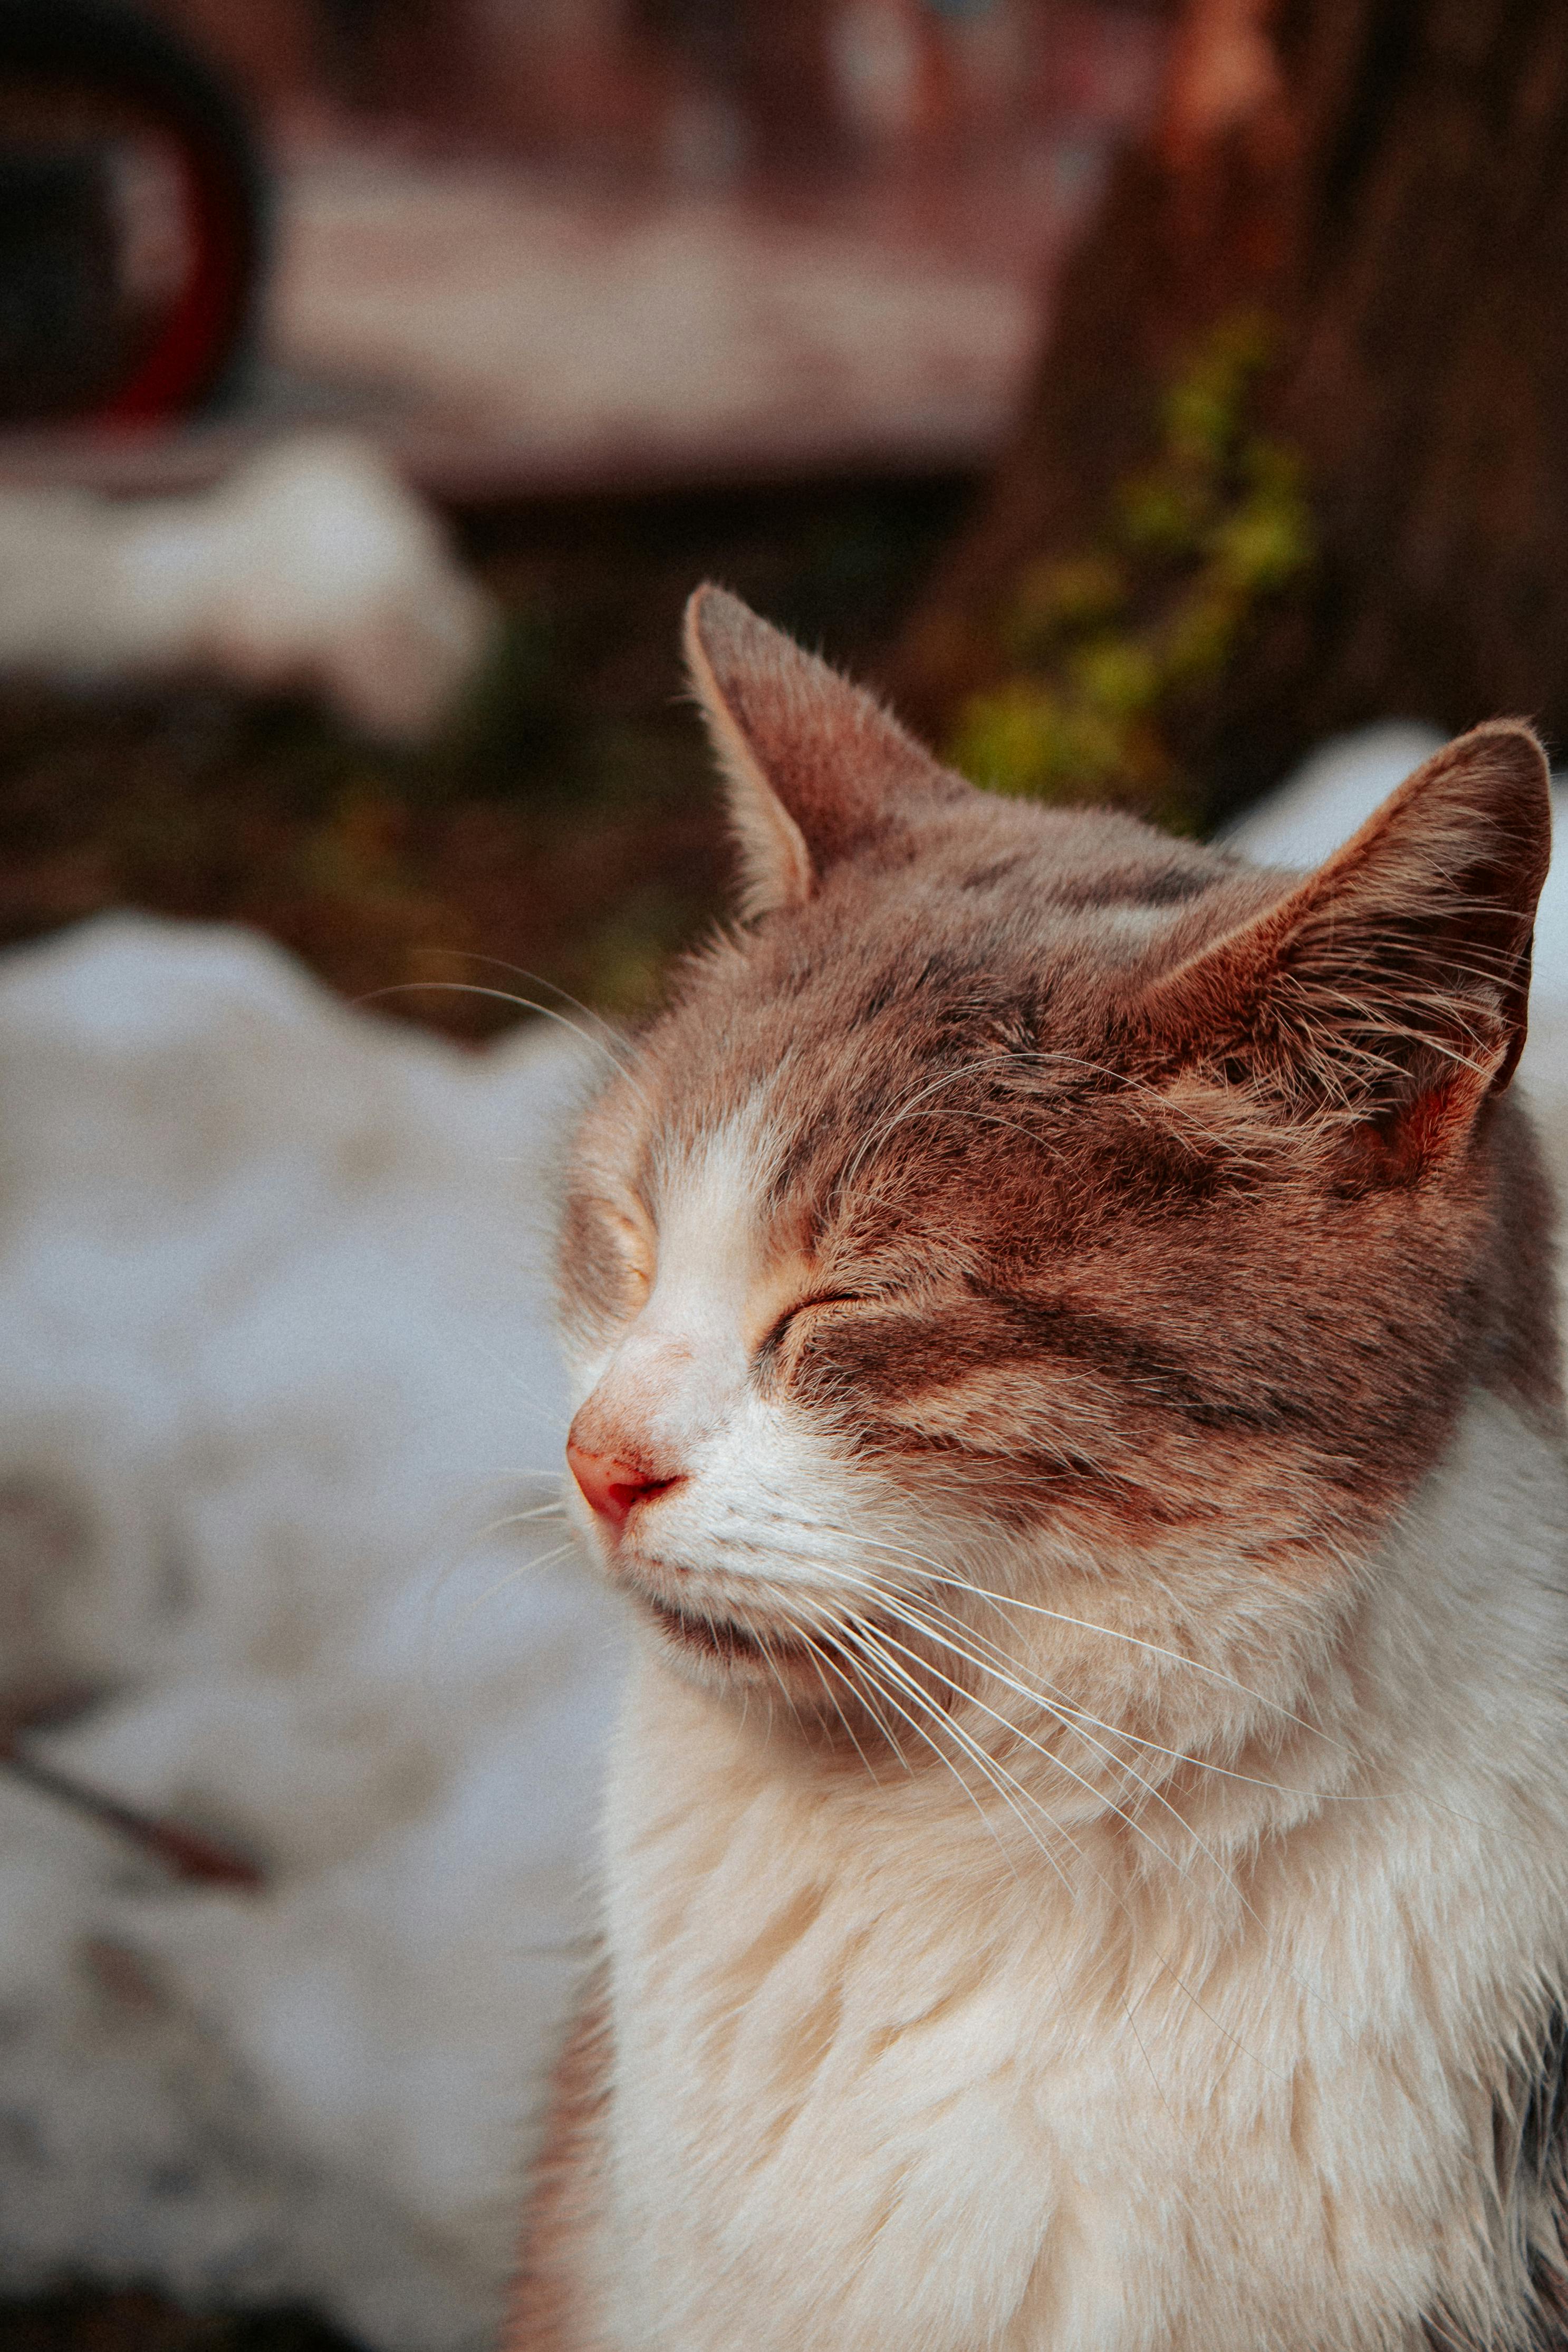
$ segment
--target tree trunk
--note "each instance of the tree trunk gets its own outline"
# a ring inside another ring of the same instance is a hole
[[[975,522],[946,561],[893,659],[887,682],[916,722],[947,742],[1017,669],[1019,583],[1105,544],[1143,468],[1170,465],[1168,394],[1229,320],[1268,320],[1273,358],[1253,386],[1248,427],[1297,466],[1310,520],[1311,560],[1232,595],[1223,657],[1201,678],[1167,664],[1150,710],[1193,820],[1208,820],[1268,782],[1313,738],[1381,715],[1423,716],[1455,730],[1498,711],[1525,712],[1568,746],[1568,9],[1555,0],[1186,0],[1174,37],[1157,126],[1117,167],[1100,219],[1071,267],[1025,420]],[[1176,590],[1170,566],[1128,592],[1147,635]],[[1210,484],[1209,553],[1194,540],[1186,567],[1209,563],[1225,502]],[[1134,774],[1124,797],[1159,798]]]

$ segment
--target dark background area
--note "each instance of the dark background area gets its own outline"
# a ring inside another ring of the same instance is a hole
[[[892,639],[936,553],[974,498],[969,478],[941,477],[494,505],[454,517],[460,547],[503,604],[503,631],[486,665],[431,743],[392,751],[361,738],[303,698],[258,699],[221,685],[79,694],[34,680],[0,685],[0,939],[14,943],[115,905],[255,925],[298,952],[326,980],[354,998],[390,989],[384,1011],[476,1039],[517,1017],[495,998],[409,986],[428,980],[508,987],[504,971],[477,970],[475,957],[499,959],[621,1013],[646,1004],[665,954],[697,933],[719,909],[727,862],[705,743],[684,698],[678,649],[680,610],[695,581],[716,576],[832,658],[860,668]]]

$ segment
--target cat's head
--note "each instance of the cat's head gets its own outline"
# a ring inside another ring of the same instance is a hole
[[[1125,1642],[1099,1641],[1096,1693],[1169,1647],[1230,1662],[1321,1640],[1380,1532],[1440,1454],[1467,1387],[1485,1380],[1541,1408],[1554,1384],[1549,1316],[1528,1265],[1506,1141],[1524,1132],[1503,1096],[1522,1044],[1532,912],[1548,859],[1549,793],[1541,748],[1522,724],[1486,726],[1439,752],[1311,878],[1268,872],[1104,811],[1054,811],[980,793],[934,761],[879,706],[719,591],[703,590],[688,609],[688,661],[725,776],[744,876],[743,924],[700,952],[582,1126],[570,1181],[561,1266],[566,1332],[581,1396],[570,1443],[585,1520],[653,1641],[677,1666],[727,1690],[783,1689],[802,1716],[842,1703],[875,1658],[884,1709],[908,1717],[946,1680],[968,1688],[1004,1654],[1062,1662],[1082,1627],[1119,1627]]]

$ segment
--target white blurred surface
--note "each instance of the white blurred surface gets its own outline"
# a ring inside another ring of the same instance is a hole
[[[0,1775],[0,2283],[16,2292],[61,2271],[157,2282],[197,2302],[310,2299],[375,2345],[428,2352],[486,2339],[510,2257],[528,2134],[580,1963],[595,1776],[619,1652],[608,1600],[569,1552],[559,1517],[526,1518],[557,1492],[564,1414],[547,1308],[549,1162],[591,1056],[554,1029],[474,1055],[338,1006],[277,952],[242,935],[119,917],[5,960],[0,990],[0,1692],[96,1685],[104,1702],[32,1749],[86,1782],[249,1850],[268,1871],[261,1894],[174,1883],[116,1838]]]
[[[383,738],[415,738],[432,730],[481,656],[496,618],[487,596],[458,569],[433,518],[368,444],[346,435],[316,433],[281,441],[246,458],[216,488],[189,497],[116,502],[69,488],[0,488],[0,667],[89,681],[208,671],[256,690],[315,690],[351,723]]]
[[[1259,863],[1303,867],[1316,866],[1354,832],[1364,817],[1446,740],[1440,730],[1421,722],[1393,720],[1326,740],[1273,792],[1223,831],[1221,842]]]

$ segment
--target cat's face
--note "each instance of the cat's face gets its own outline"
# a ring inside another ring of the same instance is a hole
[[[749,928],[707,950],[583,1126],[569,1199],[561,1266],[568,1336],[582,1395],[570,1439],[587,1521],[653,1643],[682,1670],[726,1689],[782,1691],[801,1717],[846,1710],[870,1677],[888,1724],[1044,1655],[1061,1669],[1086,1622],[1227,1657],[1318,1639],[1325,1612],[1348,1604],[1367,1545],[1439,1452],[1465,1384],[1484,1370],[1500,1091],[1517,1052],[1531,915],[1545,859],[1543,763],[1524,730],[1487,730],[1427,771],[1312,884],[1298,886],[1106,814],[1050,814],[976,793],[929,762],[868,700],[711,591],[693,605],[692,666],[729,774],[755,912]]]

